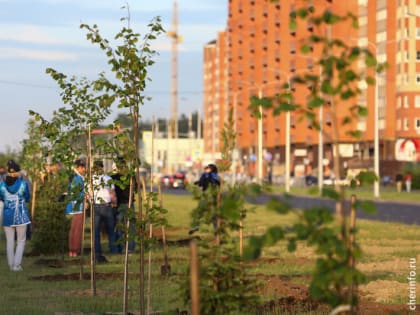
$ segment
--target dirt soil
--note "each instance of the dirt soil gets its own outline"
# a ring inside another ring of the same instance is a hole
[[[261,274],[256,277],[264,282],[262,294],[276,298],[260,306],[256,310],[256,315],[283,314],[283,313],[294,314],[301,312],[318,312],[324,314],[328,314],[331,310],[329,307],[311,299],[308,292],[308,287],[302,283],[310,281],[309,276],[293,277],[279,275],[271,276]],[[385,283],[379,282],[375,285],[362,287],[360,291],[360,298],[358,314],[363,315],[409,315],[420,314],[420,304],[415,308],[419,311],[410,311],[407,305],[400,305],[379,303],[376,295],[383,291],[385,286],[392,295],[394,283]],[[81,279],[79,273],[67,274],[49,275],[29,278],[32,280],[51,281],[63,281],[67,280],[74,281]],[[80,259],[68,261],[39,259],[36,263],[52,267],[60,268],[70,264],[80,264]],[[96,273],[96,279],[106,279],[123,280],[123,273]],[[168,244],[174,243],[181,246],[189,244],[190,238],[186,239],[180,239],[171,235],[170,239],[176,241],[167,241]],[[97,290],[97,295],[102,296],[117,296],[121,293],[103,290]],[[69,294],[85,296],[91,294],[90,290],[71,291]],[[172,234],[181,234],[185,235],[185,230],[167,229],[165,233]],[[88,315],[79,313],[57,313],[54,315]],[[157,238],[161,241],[161,231],[157,230],[153,232]],[[86,272],[83,277],[86,281],[90,279],[90,274]],[[139,274],[131,274],[129,278],[138,278]],[[87,258],[84,264],[89,264],[89,258]],[[307,263],[306,259],[302,259],[301,263]],[[134,311],[133,315],[138,314]]]
[[[263,295],[272,296],[280,297],[267,302],[256,309],[256,314],[278,314],[287,313],[292,314],[300,312],[318,312],[326,314],[330,311],[329,307],[311,299],[309,295],[307,285],[296,283],[296,277],[292,278],[285,276],[274,276],[258,275],[257,277],[264,280]],[[363,297],[369,295],[362,292],[358,315],[389,315],[394,314],[406,315],[420,314],[420,312],[410,312],[407,305],[403,305],[383,304],[367,300]],[[76,281],[80,279],[80,273],[74,273],[70,274],[62,274],[31,277],[30,280],[51,281]],[[96,273],[96,279],[106,279],[123,280],[123,273]],[[102,290],[97,290],[97,295],[102,296],[119,296],[121,292],[117,292]],[[72,291],[68,294],[85,296],[91,294],[90,290],[82,290],[78,291]],[[90,280],[90,273],[85,273],[83,279]],[[51,266],[55,264],[44,260],[40,262]],[[134,274],[129,278],[138,278],[138,275]],[[420,310],[420,305],[417,305],[417,310]]]

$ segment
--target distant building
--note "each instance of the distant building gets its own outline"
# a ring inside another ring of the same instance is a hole
[[[155,172],[172,174],[176,171],[181,170],[201,169],[203,154],[203,139],[191,137],[187,138],[169,139],[163,134],[157,133],[154,139],[152,131],[143,131],[141,159],[151,165],[152,165]]]
[[[379,150],[382,175],[392,174],[397,161],[420,161],[420,0],[324,0],[306,1],[282,0],[277,2],[245,0],[230,0],[226,30],[218,33],[217,38],[204,46],[204,152],[211,155],[221,151],[220,133],[230,107],[234,108],[235,129],[237,133],[238,158],[242,169],[248,172],[255,172],[257,148],[257,120],[248,109],[250,96],[260,94],[264,96],[274,95],[279,88],[295,75],[306,71],[318,75],[320,71],[313,66],[321,54],[321,47],[312,47],[312,52],[305,56],[300,53],[301,40],[314,33],[314,24],[300,20],[296,31],[289,28],[290,12],[302,5],[315,6],[318,13],[327,8],[341,16],[350,12],[358,16],[359,28],[339,27],[325,29],[323,33],[334,38],[341,38],[345,43],[367,48],[376,55],[379,62],[387,62],[389,66],[386,71],[378,76],[378,86],[360,86],[362,92],[357,101],[367,107],[369,115],[354,121],[350,128],[360,130],[363,136],[359,141],[346,135],[344,127],[339,129],[339,151],[347,167],[372,167],[374,154],[374,119],[375,105],[378,110]],[[299,120],[296,114],[292,112],[290,125],[291,157],[292,170],[303,174],[317,167],[319,134],[305,119]],[[262,141],[265,170],[270,165],[282,165],[285,161],[286,118],[284,114],[275,117],[272,112],[264,112]],[[323,115],[323,127],[325,131],[323,142],[324,171],[328,171],[333,162],[333,150],[331,145],[332,117],[326,109]],[[310,87],[299,86],[299,91],[292,86],[295,96],[299,102],[303,103]],[[393,169],[385,169],[388,161],[393,163]]]

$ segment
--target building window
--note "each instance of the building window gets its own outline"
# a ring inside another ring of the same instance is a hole
[[[408,108],[409,107],[408,96],[404,96],[404,108]]]
[[[415,118],[414,125],[415,123],[415,128],[417,131],[420,130],[420,118]]]
[[[416,84],[420,84],[420,73],[416,73]]]
[[[420,52],[418,49],[416,52],[416,60],[419,61],[420,59]]]
[[[415,98],[415,106],[416,108],[420,108],[420,95],[416,95]]]
[[[416,28],[416,38],[420,38],[420,28]]]
[[[409,130],[409,122],[408,118],[404,118],[404,126],[403,126],[405,131]]]
[[[291,42],[290,45],[290,52],[291,54],[295,54],[296,52],[296,42]]]

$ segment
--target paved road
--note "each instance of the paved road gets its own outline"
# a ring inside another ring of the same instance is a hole
[[[405,202],[375,201],[374,200],[377,210],[375,214],[368,214],[359,208],[356,215],[359,218],[389,222],[398,222],[408,224],[420,225],[420,204],[409,203]],[[316,197],[294,196],[288,203],[294,207],[299,208],[308,208],[312,206],[326,206],[334,211],[335,207],[335,204],[333,200],[325,199],[321,199]],[[264,203],[271,197],[266,195],[259,198],[258,203]],[[346,205],[346,209],[349,209],[349,201]],[[281,198],[281,195],[275,196]]]
[[[375,202],[377,210],[375,214],[368,214],[360,209],[357,213],[357,217],[360,218],[388,222],[396,222],[413,225],[420,225],[420,194],[418,204],[406,202],[376,201]],[[293,196],[292,200],[288,200],[289,204],[296,208],[308,208],[312,206],[326,206],[334,211],[335,208],[334,201],[327,199],[323,199],[315,197],[297,196]],[[164,192],[176,194],[191,194],[187,190],[179,189],[165,189]],[[259,204],[264,204],[272,197],[268,195],[259,196],[256,201]],[[281,199],[282,195],[275,195],[277,197]],[[349,203],[346,204],[347,210],[349,207]]]

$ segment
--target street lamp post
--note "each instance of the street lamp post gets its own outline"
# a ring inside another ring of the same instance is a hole
[[[260,116],[258,120],[258,163],[257,167],[258,183],[260,184],[262,183],[263,173],[263,111],[261,103],[259,106],[259,114]],[[263,95],[262,90],[262,86],[259,87],[258,96],[259,100],[261,100]]]
[[[287,110],[285,116],[285,171],[284,175],[285,179],[285,192],[288,193],[290,192],[290,184],[291,162],[291,132],[290,134],[291,128],[291,114],[289,110]],[[271,70],[285,76],[287,81],[289,93],[291,89],[291,74],[290,74],[279,69],[272,68]],[[294,75],[300,72],[307,71],[306,67],[295,71]],[[320,170],[318,171],[322,174]],[[320,139],[322,139],[321,137],[320,135]]]
[[[375,87],[374,96],[375,100],[374,109],[374,172],[378,179],[374,183],[374,197],[379,199],[380,195],[380,179],[379,156],[379,98],[378,100],[379,94],[378,95],[379,86],[378,79],[380,79],[375,68]],[[377,45],[369,40],[366,40],[367,44],[373,47],[375,51],[375,57],[377,58],[378,54],[377,49]],[[352,40],[359,41],[359,38],[349,38]]]
[[[379,157],[379,118],[378,85],[378,81],[379,77],[376,71],[375,72],[375,96],[374,119],[374,171],[378,178],[374,183],[374,196],[375,198],[379,198],[380,194],[379,190],[380,180]],[[377,57],[377,51],[375,45],[375,54]]]
[[[263,109],[261,103],[259,106],[259,116],[257,128],[257,151],[258,149],[257,156],[257,181],[261,184],[263,180],[263,124]],[[258,89],[258,97],[260,101],[263,97],[263,88],[274,83],[279,83],[278,79],[261,85],[254,85],[248,82],[244,81],[239,81],[239,83],[244,83],[250,85],[254,88],[257,87]]]

